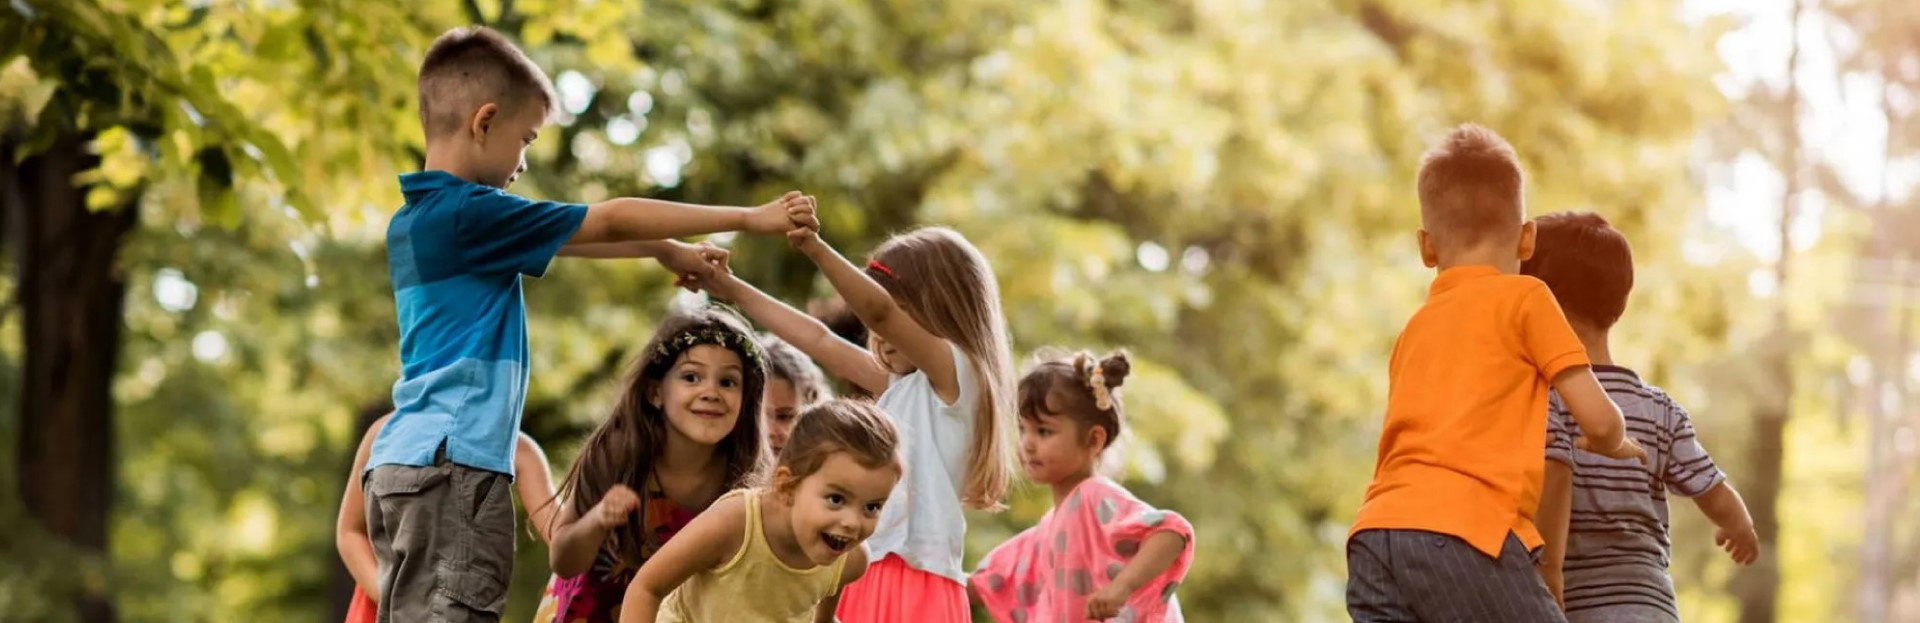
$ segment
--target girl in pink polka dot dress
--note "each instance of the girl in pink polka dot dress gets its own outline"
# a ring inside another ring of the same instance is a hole
[[[1131,369],[1124,352],[1099,360],[1085,353],[1042,362],[1024,377],[1018,387],[1021,462],[1030,480],[1052,487],[1055,505],[1036,525],[989,552],[970,579],[974,594],[997,622],[1010,623],[1104,620],[1132,623],[1183,622],[1175,592],[1191,566],[1194,534],[1191,525],[1177,513],[1156,509],[1138,499],[1113,480],[1094,474],[1099,458],[1120,433],[1122,406],[1115,392]]]

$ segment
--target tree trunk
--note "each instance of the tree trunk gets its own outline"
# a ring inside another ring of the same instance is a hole
[[[1797,35],[1807,0],[1794,1],[1790,20],[1791,44],[1786,75],[1783,114],[1778,127],[1785,145],[1777,166],[1786,185],[1781,200],[1778,255],[1774,266],[1773,323],[1764,341],[1761,386],[1765,388],[1755,409],[1751,474],[1743,477],[1742,493],[1748,504],[1763,555],[1756,565],[1740,569],[1732,583],[1739,602],[1740,623],[1775,623],[1779,582],[1779,524],[1778,503],[1783,483],[1782,473],[1785,454],[1785,432],[1794,395],[1793,338],[1788,309],[1792,249],[1791,231],[1802,186],[1800,142],[1798,121],[1799,101],[1797,66],[1801,53]]]
[[[24,509],[44,528],[85,553],[107,558],[109,519],[116,480],[112,385],[120,350],[125,277],[117,267],[117,251],[137,220],[136,205],[96,213],[85,208],[85,190],[72,184],[73,175],[97,166],[98,158],[88,152],[89,136],[64,136],[44,152],[14,165],[11,146],[0,140],[0,204],[18,272],[15,281],[24,330],[17,466]],[[108,623],[115,620],[110,594],[84,594],[73,596],[77,619],[85,623]]]

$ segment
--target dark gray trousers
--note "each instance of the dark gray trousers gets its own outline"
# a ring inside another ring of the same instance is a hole
[[[449,463],[442,457],[431,467],[384,465],[371,470],[363,480],[368,529],[379,565],[378,622],[493,623],[501,619],[511,574],[515,547],[515,527],[510,478],[504,474]]]
[[[1368,530],[1355,534],[1347,543],[1348,574],[1347,597],[1349,615],[1357,623],[1566,623],[1564,616],[1536,570],[1533,558],[1516,535],[1509,533],[1499,557],[1489,557],[1455,536],[1416,530]]]

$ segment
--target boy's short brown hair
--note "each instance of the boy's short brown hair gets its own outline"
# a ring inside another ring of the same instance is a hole
[[[1592,212],[1570,212],[1551,213],[1536,220],[1536,249],[1531,258],[1522,264],[1521,273],[1538,278],[1546,283],[1568,317],[1598,329],[1610,329],[1623,314],[1633,283],[1633,270],[1630,243],[1602,217]]]
[[[555,112],[557,101],[552,85],[545,73],[518,48],[497,32],[483,26],[470,26],[449,30],[434,41],[420,67],[418,80],[421,123],[429,140],[455,133],[468,121],[473,112],[486,103],[495,103],[505,115],[517,114],[524,106],[537,104],[549,118]]]
[[[1524,220],[1524,177],[1512,146],[1497,134],[1477,124],[1465,124],[1450,132],[1441,144],[1431,149],[1423,156],[1417,180],[1417,186],[1424,228],[1436,239],[1448,245],[1464,246],[1479,243],[1488,235],[1508,231],[1517,231]]]

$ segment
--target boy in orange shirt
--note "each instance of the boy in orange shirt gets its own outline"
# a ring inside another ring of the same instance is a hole
[[[1424,156],[1417,182],[1423,224],[1417,236],[1424,264],[1439,269],[1426,301],[1407,323],[1391,354],[1389,398],[1374,477],[1348,537],[1348,610],[1355,622],[1534,622],[1566,620],[1534,567],[1541,538],[1532,521],[1542,489],[1548,391],[1557,390],[1583,432],[1578,447],[1607,456],[1644,458],[1644,451],[1623,433],[1625,422],[1590,370],[1586,352],[1546,286],[1540,280],[1515,274],[1534,249],[1534,225],[1524,219],[1524,178],[1511,145],[1490,130],[1471,124],[1457,128]]]

